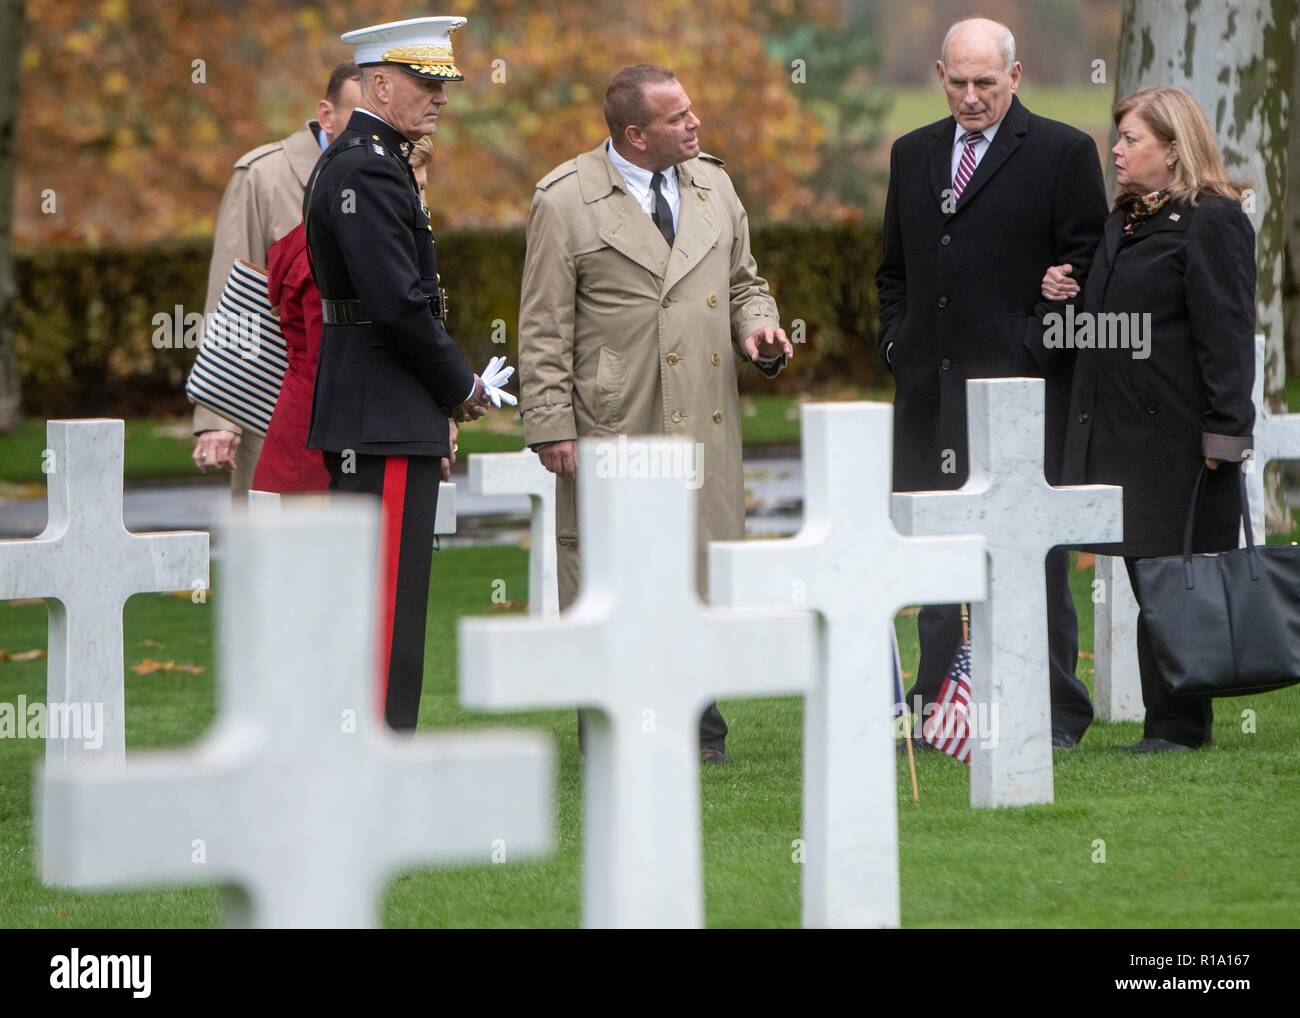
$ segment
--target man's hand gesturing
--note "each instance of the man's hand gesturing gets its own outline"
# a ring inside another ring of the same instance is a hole
[[[793,347],[784,330],[778,327],[774,328],[769,326],[755,329],[744,341],[743,348],[750,360],[777,358],[784,354],[788,359],[793,358]]]

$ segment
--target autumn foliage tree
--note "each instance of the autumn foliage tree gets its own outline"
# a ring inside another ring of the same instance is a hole
[[[142,241],[208,233],[233,161],[244,151],[292,132],[311,116],[331,68],[352,54],[337,38],[350,28],[427,14],[427,6],[362,0],[347,4],[269,0],[101,0],[90,4],[29,0],[23,57],[15,217],[19,242],[62,240]],[[804,60],[804,80],[817,80],[823,52],[773,54],[763,42],[800,24],[838,25],[841,6],[834,0],[663,0],[633,8],[607,0],[579,4],[525,0],[463,0],[446,12],[467,15],[470,24],[454,37],[456,57],[468,80],[449,87],[450,107],[439,128],[430,191],[437,225],[465,227],[516,226],[525,220],[533,183],[554,165],[595,145],[606,133],[600,109],[605,85],[617,68],[638,61],[664,64],[676,70],[701,116],[703,148],[726,159],[752,215],[763,219],[853,215],[857,210],[814,187],[825,155],[826,120],[805,100],[788,61]]]

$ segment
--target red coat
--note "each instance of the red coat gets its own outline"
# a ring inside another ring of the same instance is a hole
[[[288,366],[253,479],[253,489],[281,493],[315,493],[328,491],[330,479],[320,451],[306,448],[312,408],[314,384],[322,337],[322,315],[320,297],[307,260],[305,229],[301,223],[268,249],[268,287],[271,306],[278,306],[281,330],[286,344]]]

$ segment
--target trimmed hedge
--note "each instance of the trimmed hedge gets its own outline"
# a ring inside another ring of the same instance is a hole
[[[24,413],[38,418],[107,415],[132,417],[184,413],[190,408],[183,391],[200,328],[179,334],[156,335],[155,315],[201,314],[211,247],[205,240],[140,247],[52,247],[18,251],[15,268],[18,291],[16,331]],[[797,391],[834,379],[865,385],[886,384],[886,377],[871,350],[878,310],[873,278],[880,258],[879,232],[860,224],[809,225],[773,224],[754,227],[752,242],[756,258],[778,301],[787,332],[801,319],[805,337],[792,365],[775,383],[775,391]],[[450,295],[449,328],[476,369],[504,348],[492,342],[495,321],[505,323],[507,357],[515,364],[519,288],[524,252],[524,232],[514,231],[447,231],[439,234],[443,276]],[[746,384],[773,392],[773,384],[745,371]]]

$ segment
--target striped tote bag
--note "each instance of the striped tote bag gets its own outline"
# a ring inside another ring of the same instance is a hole
[[[266,270],[243,260],[235,260],[216,309],[209,322],[185,388],[190,400],[241,426],[264,436],[267,431],[287,367],[286,351],[277,316],[272,311],[268,295]]]

